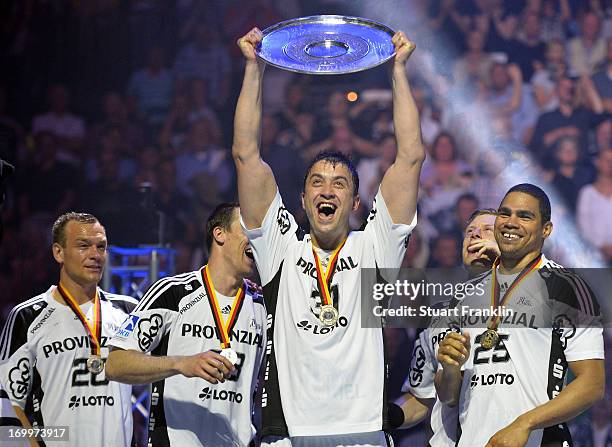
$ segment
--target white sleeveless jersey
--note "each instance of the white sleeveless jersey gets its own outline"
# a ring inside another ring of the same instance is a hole
[[[413,349],[410,370],[402,388],[402,392],[409,392],[414,396],[421,399],[436,399],[431,411],[430,424],[433,434],[429,442],[430,447],[450,447],[455,446],[457,438],[458,414],[458,407],[451,407],[442,403],[437,397],[434,380],[438,367],[437,354],[440,342],[451,329],[435,327],[435,322],[431,326],[421,331]]]
[[[95,376],[87,370],[86,362],[91,353],[87,332],[78,318],[68,306],[58,303],[51,295],[54,286],[42,294],[18,305],[11,311],[0,339],[0,381],[12,404],[23,408],[35,427],[52,426],[66,426],[70,427],[69,442],[53,442],[53,445],[86,446],[90,447],[127,446],[131,444],[132,434],[131,386],[107,380],[103,371]],[[111,294],[98,289],[101,305],[102,330],[101,355],[105,360],[109,353],[107,342],[120,326],[137,301],[130,297]],[[93,306],[91,302],[80,307],[88,319],[92,322]]]
[[[411,225],[393,224],[380,191],[365,228],[361,231],[352,231],[340,252],[330,288],[335,307],[339,310],[339,319],[334,327],[323,326],[318,317],[321,307],[321,301],[310,236],[300,236],[294,217],[285,209],[278,191],[266,214],[261,228],[246,231],[252,246],[264,291],[268,316],[268,356],[262,400],[263,435],[292,436],[328,436],[382,430],[386,421],[385,364],[382,329],[361,328],[361,280],[363,268],[400,268],[408,237],[416,222],[416,214]]]
[[[459,405],[461,434],[458,445],[467,447],[486,444],[490,437],[526,412],[549,401],[561,392],[565,384],[569,362],[604,358],[603,339],[599,306],[589,287],[579,276],[544,258],[540,267],[528,275],[515,289],[506,305],[514,313],[503,317],[498,331],[500,338],[494,349],[486,350],[480,344],[481,335],[484,330],[482,322],[477,322],[479,317],[463,318],[460,325],[471,334],[472,345],[469,359],[465,365]],[[565,447],[571,445],[571,437],[566,423],[532,431],[526,446]],[[465,298],[459,305],[482,308],[491,305],[491,271],[476,280],[483,283],[485,294],[481,297],[474,295]]]
[[[237,373],[223,383],[212,384],[200,378],[186,378],[180,374],[152,384],[148,445],[153,447],[168,446],[247,446],[253,437],[252,419],[253,397],[265,346],[265,311],[260,295],[247,287],[241,309],[234,327],[230,335],[231,348],[238,353]],[[221,350],[214,318],[207,296],[201,270],[162,279],[153,284],[109,344],[118,348],[136,350],[157,356],[176,355],[192,355],[211,350]],[[219,299],[223,318],[227,317],[231,309],[233,297],[228,301]]]

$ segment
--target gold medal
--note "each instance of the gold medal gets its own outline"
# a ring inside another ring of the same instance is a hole
[[[104,367],[104,360],[100,357],[96,355],[91,355],[87,360],[86,364],[87,366],[88,371],[95,375],[100,373],[103,371]]]
[[[339,316],[338,310],[332,305],[323,305],[320,312],[319,317],[320,320],[324,326],[333,326],[337,323]]]
[[[499,341],[499,335],[496,330],[492,329],[488,329],[483,333],[481,334],[480,343],[482,347],[487,350],[491,349],[496,346]]]

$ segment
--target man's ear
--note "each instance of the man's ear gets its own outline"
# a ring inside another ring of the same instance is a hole
[[[58,243],[53,243],[52,247],[52,251],[54,259],[59,263],[62,264],[64,261],[64,248]]]
[[[353,213],[355,210],[356,212],[359,207],[360,203],[360,199],[359,194],[356,194],[353,199],[353,205],[352,209]]]
[[[303,210],[306,210],[305,205],[304,198],[305,200],[305,193],[303,192],[301,192],[301,205]]]
[[[213,229],[213,230],[212,234],[214,239],[219,245],[223,245],[225,243],[226,237],[226,233],[225,231],[222,227],[218,226]]]
[[[544,225],[542,234],[544,239],[548,238],[552,232],[553,228],[553,223],[550,221],[549,221],[544,224]]]

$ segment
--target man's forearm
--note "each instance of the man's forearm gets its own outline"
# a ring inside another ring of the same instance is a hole
[[[255,156],[259,156],[259,149],[262,109],[262,82],[264,66],[255,61],[247,61],[243,80],[243,84],[237,104],[234,123],[234,139],[232,149],[232,153],[236,161],[243,161]]]
[[[592,369],[579,375],[562,391],[553,399],[525,413],[518,418],[517,422],[525,424],[530,430],[541,429],[565,422],[576,417],[598,401],[602,399],[605,387],[605,374],[603,361],[592,360]]]
[[[393,118],[398,150],[397,160],[405,160],[410,163],[415,163],[423,160],[425,155],[424,147],[422,143],[419,117],[418,110],[410,89],[404,65],[394,64],[392,71],[393,101]]]
[[[18,406],[13,405],[13,408],[17,417],[25,429],[32,429],[32,426],[28,418],[23,409]],[[30,447],[37,447],[40,445],[37,440],[33,437],[29,437],[28,440]]]
[[[405,429],[416,425],[422,421],[428,414],[436,399],[420,399],[408,392],[404,394],[398,399],[396,400],[396,404],[399,405],[403,412],[404,418],[403,424],[397,428]]]
[[[115,349],[110,353],[106,363],[105,372],[108,379],[123,383],[132,384],[143,384],[152,383],[180,373],[178,366],[181,356],[150,356],[134,350],[127,350]]]
[[[458,405],[462,381],[462,372],[458,369],[445,368],[437,372],[434,380],[437,394],[441,402],[450,406]]]

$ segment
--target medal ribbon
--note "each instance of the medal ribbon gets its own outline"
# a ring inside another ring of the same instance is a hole
[[[323,301],[323,305],[333,305],[333,300],[329,291],[335,270],[339,254],[346,241],[346,239],[333,251],[326,271],[322,267],[319,258],[313,245],[312,252],[314,257],[317,274],[317,280],[321,294],[321,297]]]
[[[527,275],[541,266],[543,260],[542,255],[539,255],[524,268],[514,280],[503,296],[500,302],[500,286],[497,280],[497,268],[500,261],[499,256],[494,262],[492,268],[492,307],[496,308],[505,304],[508,300],[511,294],[516,288],[518,285]],[[489,329],[496,330],[499,324],[500,316],[493,317],[488,326]]]
[[[68,306],[79,319],[86,330],[90,340],[90,346],[92,354],[96,356],[100,356],[101,347],[100,345],[102,325],[101,316],[101,305],[97,289],[95,294],[93,306],[93,326],[91,325],[82,311],[78,303],[70,293],[60,283],[56,288]]]
[[[207,294],[208,300],[214,319],[221,345],[223,349],[230,347],[230,334],[233,328],[236,323],[243,304],[245,293],[243,287],[240,287],[234,299],[230,313],[225,324],[221,313],[221,308],[218,301],[212,280],[209,273],[207,265],[202,270],[203,283]]]

